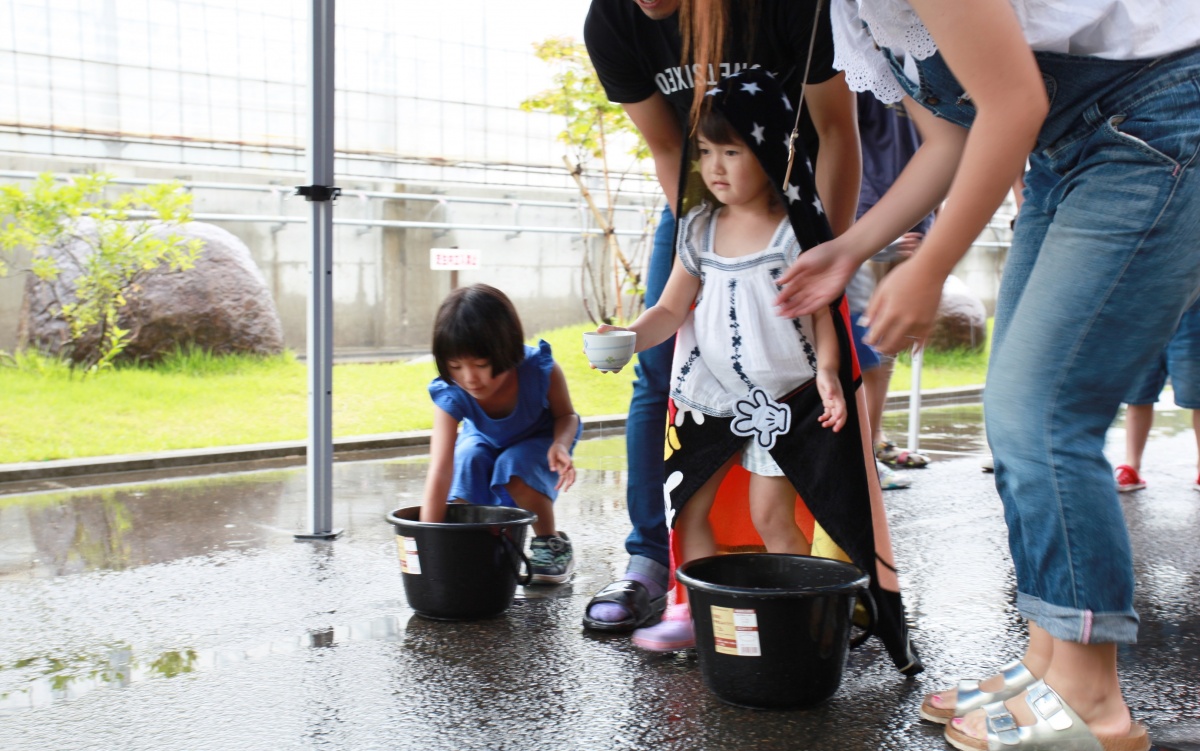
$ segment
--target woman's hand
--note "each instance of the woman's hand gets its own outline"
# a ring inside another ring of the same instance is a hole
[[[576,474],[570,452],[560,444],[555,441],[548,451],[547,458],[550,470],[559,474],[559,479],[555,486],[555,490],[566,491],[574,484]]]
[[[907,232],[899,238],[895,244],[898,256],[902,259],[910,258],[918,249],[924,238],[924,233],[918,232]]]
[[[826,306],[842,294],[847,284],[857,269],[857,263],[850,254],[839,252],[836,239],[817,246],[800,254],[796,261],[785,271],[778,281],[780,292],[775,301],[780,317],[791,318],[811,314],[821,307]]]
[[[869,329],[863,341],[882,352],[891,356],[914,346],[921,347],[931,331],[935,321],[945,276],[929,269],[921,262],[922,256],[918,255],[889,272],[878,285],[867,307],[864,320],[858,322]]]

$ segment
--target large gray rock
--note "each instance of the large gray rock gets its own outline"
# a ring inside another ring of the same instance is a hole
[[[938,350],[965,349],[982,350],[987,344],[987,313],[983,303],[967,285],[952,274],[945,282],[933,330],[926,343],[927,348]]]
[[[185,239],[198,238],[205,244],[193,269],[177,273],[164,266],[146,274],[129,298],[120,318],[120,327],[130,330],[132,341],[121,358],[155,362],[178,347],[193,345],[218,354],[238,353],[279,354],[284,348],[281,322],[266,283],[244,243],[224,229],[205,223],[193,222],[173,230]],[[55,315],[58,300],[71,301],[72,281],[79,275],[68,254],[83,258],[90,250],[88,244],[76,239],[65,246],[38,249],[37,254],[49,254],[59,259],[60,276],[52,285],[28,275],[18,332],[19,343],[55,354],[65,353],[70,345],[67,323]],[[72,358],[79,362],[86,359],[80,355],[98,346],[95,336],[82,340]],[[81,219],[77,231],[81,235],[95,235],[95,226],[91,219]]]

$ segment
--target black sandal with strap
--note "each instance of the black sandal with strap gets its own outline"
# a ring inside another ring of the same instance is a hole
[[[613,582],[600,591],[589,601],[582,620],[584,627],[593,630],[611,632],[626,632],[655,623],[661,618],[667,603],[667,594],[652,599],[646,586],[640,582],[629,580],[619,580]],[[620,621],[606,621],[594,619],[589,615],[592,607],[601,603],[611,603],[621,607],[632,615]]]

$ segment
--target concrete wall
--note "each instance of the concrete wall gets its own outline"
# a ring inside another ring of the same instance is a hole
[[[489,283],[501,288],[515,301],[528,333],[588,320],[581,301],[581,274],[585,241],[575,231],[591,218],[574,208],[498,205],[356,197],[354,190],[433,194],[432,187],[384,181],[338,180],[346,193],[336,203],[335,216],[340,219],[403,220],[475,225],[511,225],[564,228],[562,234],[524,232],[515,236],[495,231],[363,227],[334,225],[334,257],[335,347],[341,354],[398,353],[424,350],[428,345],[433,315],[452,284]],[[292,186],[306,182],[301,174],[230,171],[0,155],[0,170],[72,172],[103,170],[124,178],[181,179],[198,183],[279,184],[277,192],[198,188],[194,189],[194,213],[308,217],[309,205],[301,198],[288,196]],[[264,274],[281,316],[287,347],[302,353],[305,347],[308,284],[309,232],[307,224],[266,221],[213,221],[244,241]],[[439,185],[438,195],[522,201],[576,202],[579,197],[571,191],[539,188],[496,187]],[[22,274],[0,279],[0,350],[14,349],[23,287]],[[455,272],[429,269],[429,252],[434,246],[481,250],[482,268]],[[618,227],[635,231],[643,225],[643,214],[630,211],[618,213]],[[649,206],[654,199],[641,198]]]

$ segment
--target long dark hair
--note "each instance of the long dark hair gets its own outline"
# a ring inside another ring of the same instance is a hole
[[[476,284],[455,290],[441,303],[435,320],[431,347],[439,375],[447,381],[451,380],[447,362],[454,359],[469,357],[489,360],[493,377],[514,368],[524,360],[524,337],[522,325],[511,300],[500,290],[485,284]]]
[[[684,64],[699,66],[689,116],[688,131],[692,132],[699,123],[706,91],[703,81],[707,80],[706,73],[710,64],[717,66],[722,62],[730,28],[731,0],[681,0],[679,12],[679,23],[682,40],[682,56]],[[754,26],[758,16],[758,0],[740,0],[735,11],[745,18],[746,50],[753,57]]]

